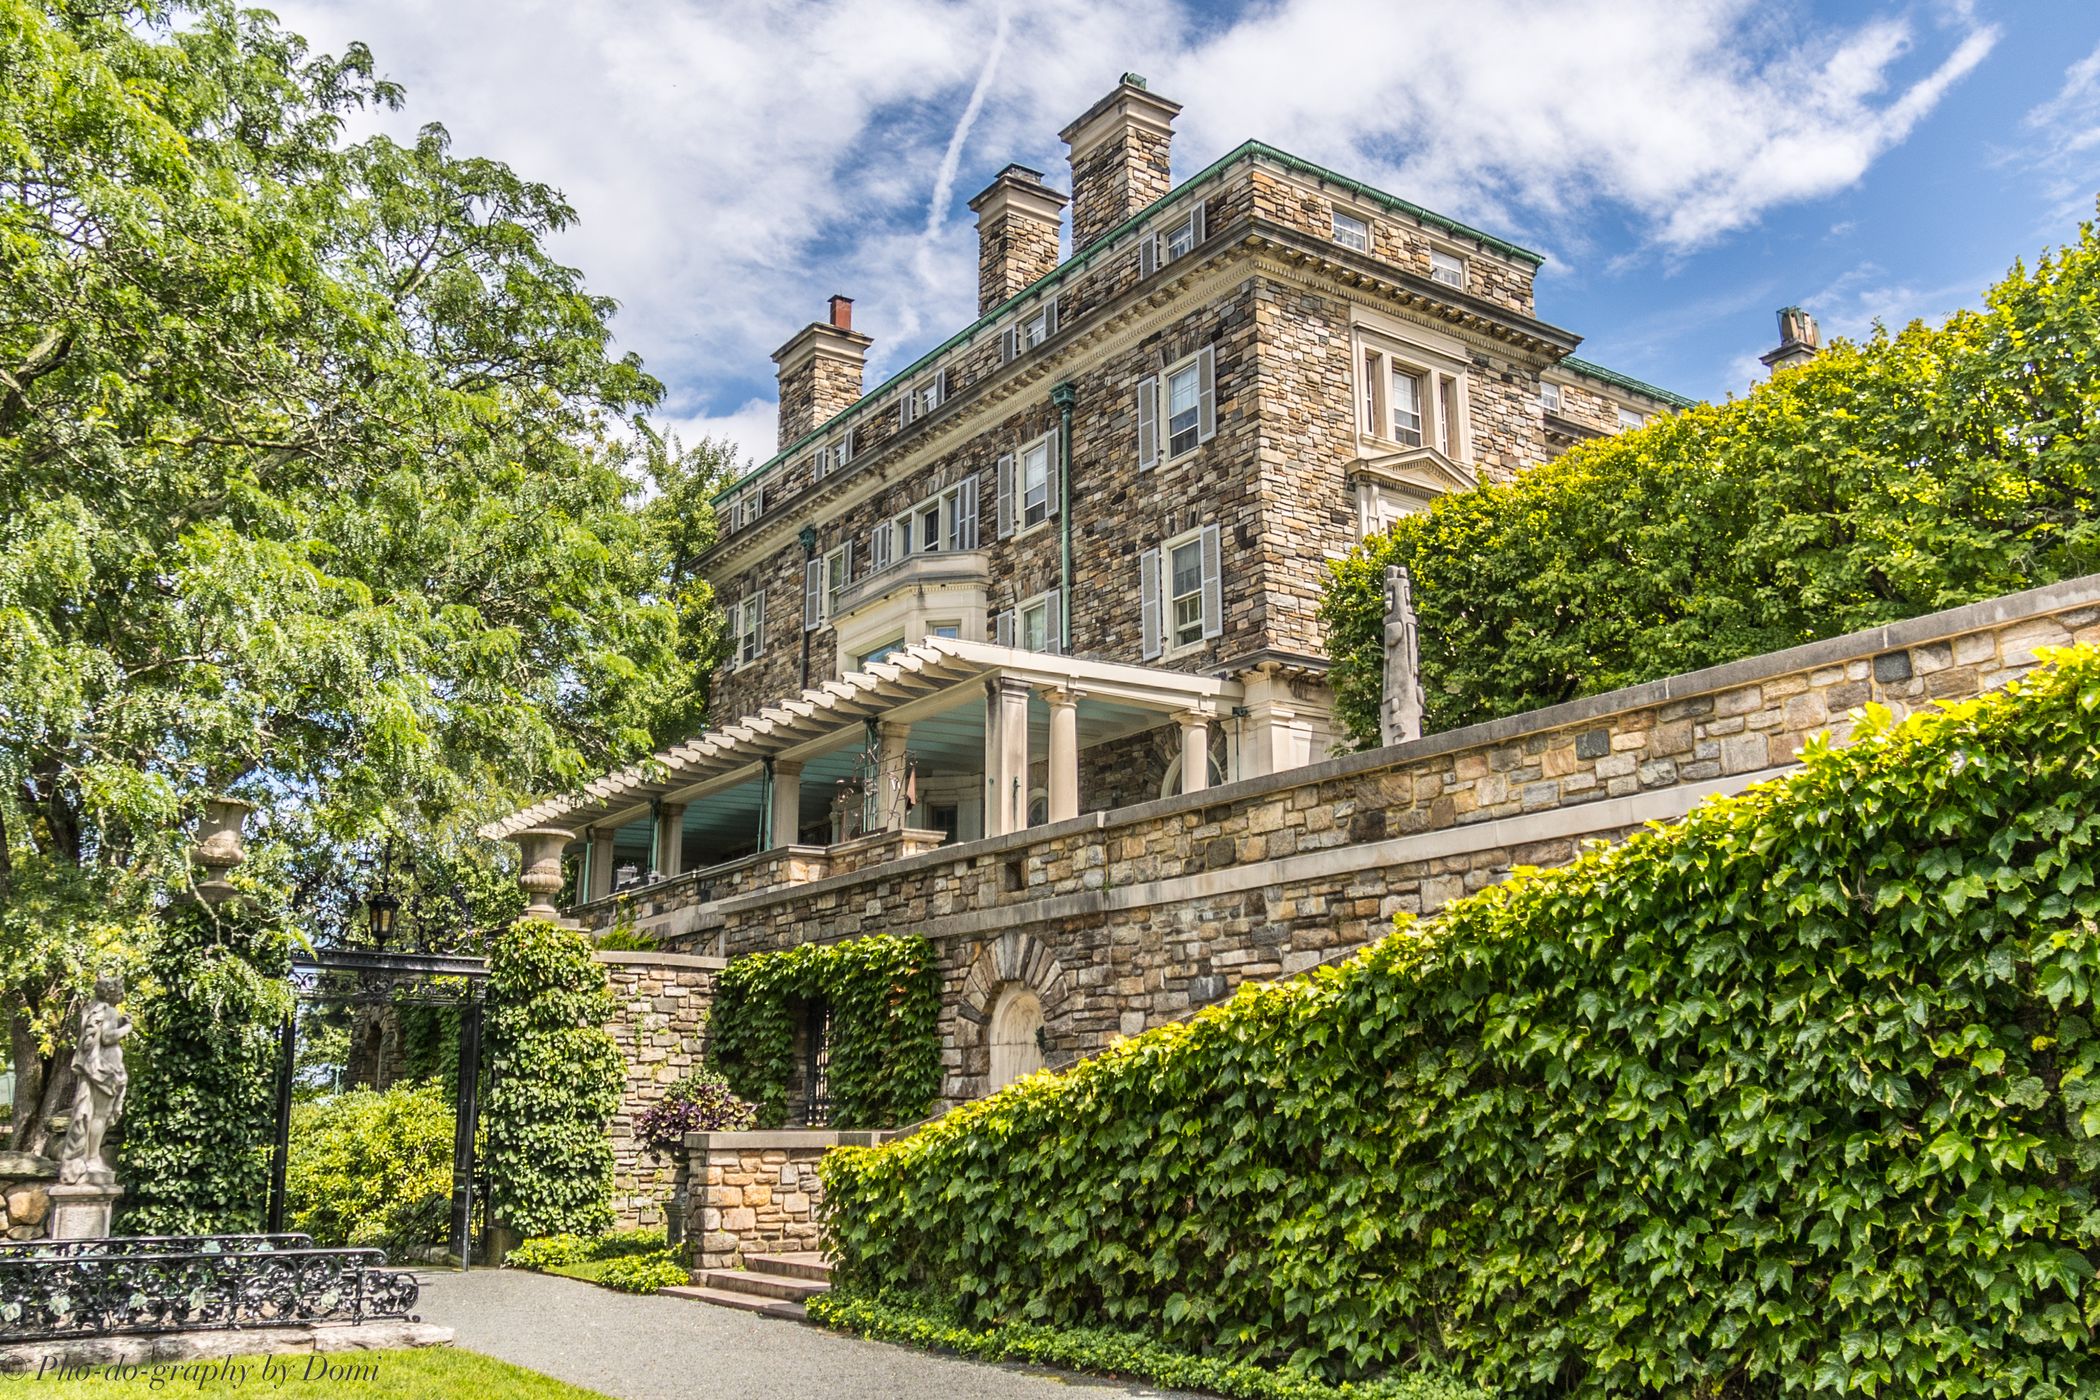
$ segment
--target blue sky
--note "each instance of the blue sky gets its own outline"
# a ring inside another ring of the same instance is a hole
[[[1011,159],[1069,180],[1057,131],[1129,68],[1184,106],[1173,153],[1178,178],[1252,136],[1545,252],[1538,314],[1587,338],[1579,354],[1693,396],[1718,397],[1758,376],[1778,305],[1801,302],[1835,335],[1971,306],[2012,261],[2068,238],[2100,189],[2100,4],[2090,0],[1926,0],[1815,4],[1800,0],[1290,0],[1200,6],[1169,0],[842,0],[289,0],[280,16],[324,50],[362,39],[410,98],[388,129],[442,121],[461,152],[493,156],[564,190],[580,216],[557,250],[622,305],[618,333],[672,389],[664,417],[687,435],[726,435],[755,457],[771,453],[774,387],[768,354],[840,292],[856,297],[856,327],[873,335],[869,387],[974,317],[974,233],[965,202]]]

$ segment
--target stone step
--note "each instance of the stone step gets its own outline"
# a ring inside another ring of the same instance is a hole
[[[661,1290],[661,1295],[744,1311],[775,1318],[800,1322],[807,1321],[806,1307],[801,1303],[764,1297],[753,1294],[699,1286],[672,1286]]]
[[[790,1277],[828,1281],[832,1266],[822,1254],[815,1252],[792,1252],[775,1254],[745,1254],[743,1258],[744,1268],[754,1272]]]
[[[744,1270],[716,1269],[693,1270],[692,1281],[696,1286],[766,1298],[799,1301],[827,1292],[830,1284],[823,1280]]]

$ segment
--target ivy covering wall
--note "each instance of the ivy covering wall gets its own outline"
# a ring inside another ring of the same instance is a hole
[[[1873,626],[2100,570],[2100,307],[2100,235],[2087,223],[2067,247],[1991,287],[1981,310],[1827,349],[1815,361],[1756,386],[1746,398],[1660,417],[1642,429],[1585,443],[1507,483],[1443,497],[1335,563],[1323,606],[1339,720],[1361,745],[1378,742],[1386,565],[1411,570],[1429,730],[1447,729]]]
[[[117,1171],[125,1190],[118,1227],[128,1234],[183,1234],[259,1230],[269,1183],[279,1027],[290,1010],[288,937],[274,919],[250,901],[236,901],[216,908],[187,900],[162,912],[138,987],[124,1006],[137,1028],[125,1047],[130,1082],[123,1114],[113,1136],[119,1138]]]
[[[711,1018],[710,1062],[724,1075],[735,1094],[757,1107],[759,1126],[774,1127],[787,1122],[790,1085],[796,1074],[797,1011],[809,1002],[821,1001],[832,1010],[827,1074],[834,1126],[844,1128],[895,1127],[918,1120],[931,1110],[940,1092],[940,977],[932,945],[919,936],[880,935],[827,944],[814,944],[732,958],[718,980]]]
[[[608,1126],[623,1097],[624,1064],[606,1025],[615,1006],[603,969],[592,958],[592,945],[581,933],[538,920],[522,920],[508,928],[491,946],[488,991],[491,1008],[488,1025],[493,1080],[484,1109],[492,1203],[498,1222],[525,1235],[597,1234],[611,1228],[614,1162]]]
[[[2100,1208],[2100,1041],[2092,1024],[2100,976],[2100,652],[2084,647],[2005,692],[1893,725],[1871,714],[1851,748],[1811,748],[1798,775],[1698,807],[1682,822],[1454,901],[1431,928],[1404,925],[1349,963],[1286,982],[1244,986],[1230,1002],[1132,1039],[1060,1076],[1034,1076],[888,1147],[834,1151],[822,1165],[838,1294],[960,1307],[967,1321],[1142,1329],[1169,1347],[1347,1379],[1439,1362],[1506,1396],[1775,1396],[1782,1393],[2056,1397],[2100,1395]]]

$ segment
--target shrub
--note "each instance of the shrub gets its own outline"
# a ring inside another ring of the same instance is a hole
[[[606,1287],[633,1294],[653,1294],[664,1288],[688,1284],[692,1281],[690,1271],[670,1252],[618,1256],[609,1262],[597,1275],[596,1281]]]
[[[737,1095],[755,1104],[760,1126],[778,1126],[787,1120],[789,1084],[794,1071],[795,1002],[821,999],[832,1009],[828,1073],[833,1123],[846,1128],[899,1126],[925,1116],[938,1096],[941,1078],[939,1033],[940,976],[931,945],[922,937],[882,935],[747,955],[731,960],[717,982],[709,1057]]]
[[[118,1170],[126,1191],[121,1227],[125,1232],[190,1234],[259,1229],[269,1186],[269,1155],[274,1135],[275,1081],[279,1028],[292,1007],[284,980],[289,970],[289,941],[273,918],[245,900],[215,908],[196,902],[177,903],[164,912],[147,959],[147,974],[129,1008],[139,1030],[127,1045],[131,1086],[118,1133]]]
[[[1428,728],[1445,729],[1906,618],[2100,569],[2100,472],[2091,407],[2100,394],[2093,305],[2100,296],[2100,237],[2088,223],[2071,246],[1991,288],[1983,310],[1825,350],[1815,361],[1756,386],[1746,398],[1660,418],[1643,429],[1585,443],[1507,483],[1444,497],[1336,563],[1322,608],[1339,719],[1359,743],[1376,744],[1382,676],[1383,574],[1388,563],[1409,567],[1417,609]]]
[[[508,1267],[540,1271],[590,1262],[663,1252],[666,1240],[664,1230],[643,1228],[612,1232],[592,1238],[565,1233],[549,1237],[529,1239],[510,1251],[503,1262]]]
[[[400,1253],[443,1242],[449,1231],[455,1122],[453,1103],[440,1086],[396,1085],[382,1092],[361,1087],[294,1107],[287,1173],[287,1199],[290,1228],[308,1233],[322,1246],[375,1246]]]
[[[624,1088],[624,1067],[615,1043],[604,1027],[614,1005],[603,971],[591,958],[591,945],[580,933],[537,920],[516,922],[494,941],[489,958],[490,1038],[495,1078],[485,1106],[492,1205],[503,1223],[527,1235],[594,1234],[612,1224],[613,1158],[608,1129]]]
[[[2002,692],[1893,725],[1871,712],[1851,748],[1809,747],[1799,774],[1699,806],[1682,822],[1454,901],[1432,931],[1403,926],[1348,963],[1287,982],[1243,986],[1229,1003],[1121,1043],[1062,1076],[1036,1075],[892,1145],[828,1153],[821,1167],[840,1295],[959,1298],[965,1321],[1146,1329],[1162,1345],[1349,1380],[1437,1359],[1509,1396],[1754,1395],[1814,1391],[1997,1397],[2099,1394],[2100,1042],[2092,1023],[2100,960],[2100,652],[2087,645]]]
[[[662,1100],[644,1111],[637,1120],[636,1137],[640,1145],[654,1156],[666,1156],[682,1151],[686,1134],[694,1132],[739,1131],[755,1126],[756,1108],[733,1095],[726,1080],[717,1072],[703,1068],[671,1085]]]
[[[1136,1378],[1162,1385],[1248,1400],[1476,1400],[1482,1393],[1449,1378],[1415,1374],[1366,1384],[1331,1384],[1305,1374],[1173,1351],[1139,1334],[1101,1329],[1055,1329],[1014,1321],[987,1328],[967,1327],[932,1309],[822,1293],[807,1301],[809,1316],[823,1324],[861,1336],[943,1350],[991,1362],[1014,1362]]]

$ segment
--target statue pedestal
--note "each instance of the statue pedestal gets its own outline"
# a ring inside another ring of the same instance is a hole
[[[75,1184],[53,1184],[45,1189],[51,1205],[49,1237],[56,1240],[90,1239],[110,1236],[114,1203],[123,1193],[123,1189],[113,1184]]]

